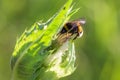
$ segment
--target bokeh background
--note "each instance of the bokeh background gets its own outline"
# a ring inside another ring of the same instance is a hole
[[[75,14],[71,19],[71,20],[83,18],[87,21],[84,27],[84,34],[82,38],[78,39],[75,41],[76,51],[77,61],[76,59],[77,68],[75,72],[70,76],[60,79],[63,80],[120,80],[120,9],[119,4],[120,6],[120,1],[118,0],[74,0],[73,3],[75,3],[74,8],[78,8],[79,7],[81,8],[78,13]],[[11,78],[10,59],[15,45],[16,39],[23,33],[26,28],[30,28],[33,23],[40,20],[46,21],[47,20],[59,10],[67,0],[0,0],[0,80],[10,80]]]

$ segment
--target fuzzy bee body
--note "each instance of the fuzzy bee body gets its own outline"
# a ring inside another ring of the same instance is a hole
[[[69,35],[72,36],[75,35],[73,39],[73,40],[77,38],[82,36],[83,34],[83,32],[82,25],[85,24],[85,21],[81,20],[76,20],[78,21],[74,21],[68,22],[65,24],[60,32],[60,34],[66,34],[66,38],[68,34]],[[69,37],[69,36],[68,35],[68,37]]]

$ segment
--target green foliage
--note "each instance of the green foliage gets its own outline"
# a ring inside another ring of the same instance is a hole
[[[59,43],[55,43],[56,39],[57,39],[57,35],[60,30],[65,22],[75,13],[79,10],[77,9],[76,9],[72,11],[72,7],[70,7],[72,2],[72,0],[68,0],[68,2],[64,5],[60,11],[45,23],[39,22],[35,23],[29,30],[25,30],[25,31],[17,41],[12,57],[11,62],[11,66],[13,71],[12,80],[56,80],[62,77],[64,77],[70,75],[75,69],[74,65],[75,61],[75,54],[74,49],[74,45],[71,40],[67,42],[62,45],[59,45]]]
[[[77,65],[75,72],[71,75],[67,77],[65,77],[59,80],[120,80],[120,28],[120,9],[119,4],[120,6],[120,0],[73,0],[74,5],[74,9],[79,7],[80,9],[69,21],[82,18],[85,18],[86,22],[85,26],[83,27],[84,33],[82,38],[80,39],[75,40],[76,61]],[[10,61],[12,53],[13,52],[16,40],[16,37],[19,37],[26,28],[27,26],[27,29],[30,28],[33,23],[37,21],[41,20],[45,22],[55,13],[56,13],[58,9],[68,0],[0,0],[0,80],[9,80],[11,79],[12,71],[10,67]]]

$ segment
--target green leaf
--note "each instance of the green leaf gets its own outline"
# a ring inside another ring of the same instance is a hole
[[[62,77],[69,75],[73,72],[75,68],[74,67],[75,60],[74,47],[73,43],[69,41],[63,44],[64,45],[59,45],[59,43],[55,43],[57,38],[57,34],[61,29],[63,27],[64,23],[68,21],[71,16],[79,10],[77,9],[76,9],[72,11],[72,7],[70,7],[72,2],[72,0],[68,0],[68,2],[63,6],[61,10],[46,22],[44,23],[40,22],[36,22],[29,30],[25,30],[25,31],[17,41],[16,44],[11,60],[11,67],[13,71],[12,80],[56,80]],[[66,46],[66,50],[65,48]],[[57,69],[59,70],[56,70]]]

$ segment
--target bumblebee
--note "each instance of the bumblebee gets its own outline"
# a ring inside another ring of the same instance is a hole
[[[73,21],[65,23],[63,27],[59,33],[60,35],[64,35],[62,34],[66,35],[66,38],[70,38],[70,37],[74,36],[73,39],[74,40],[77,38],[82,36],[83,35],[83,31],[82,26],[83,25],[85,24],[85,20],[75,20],[77,21]]]

